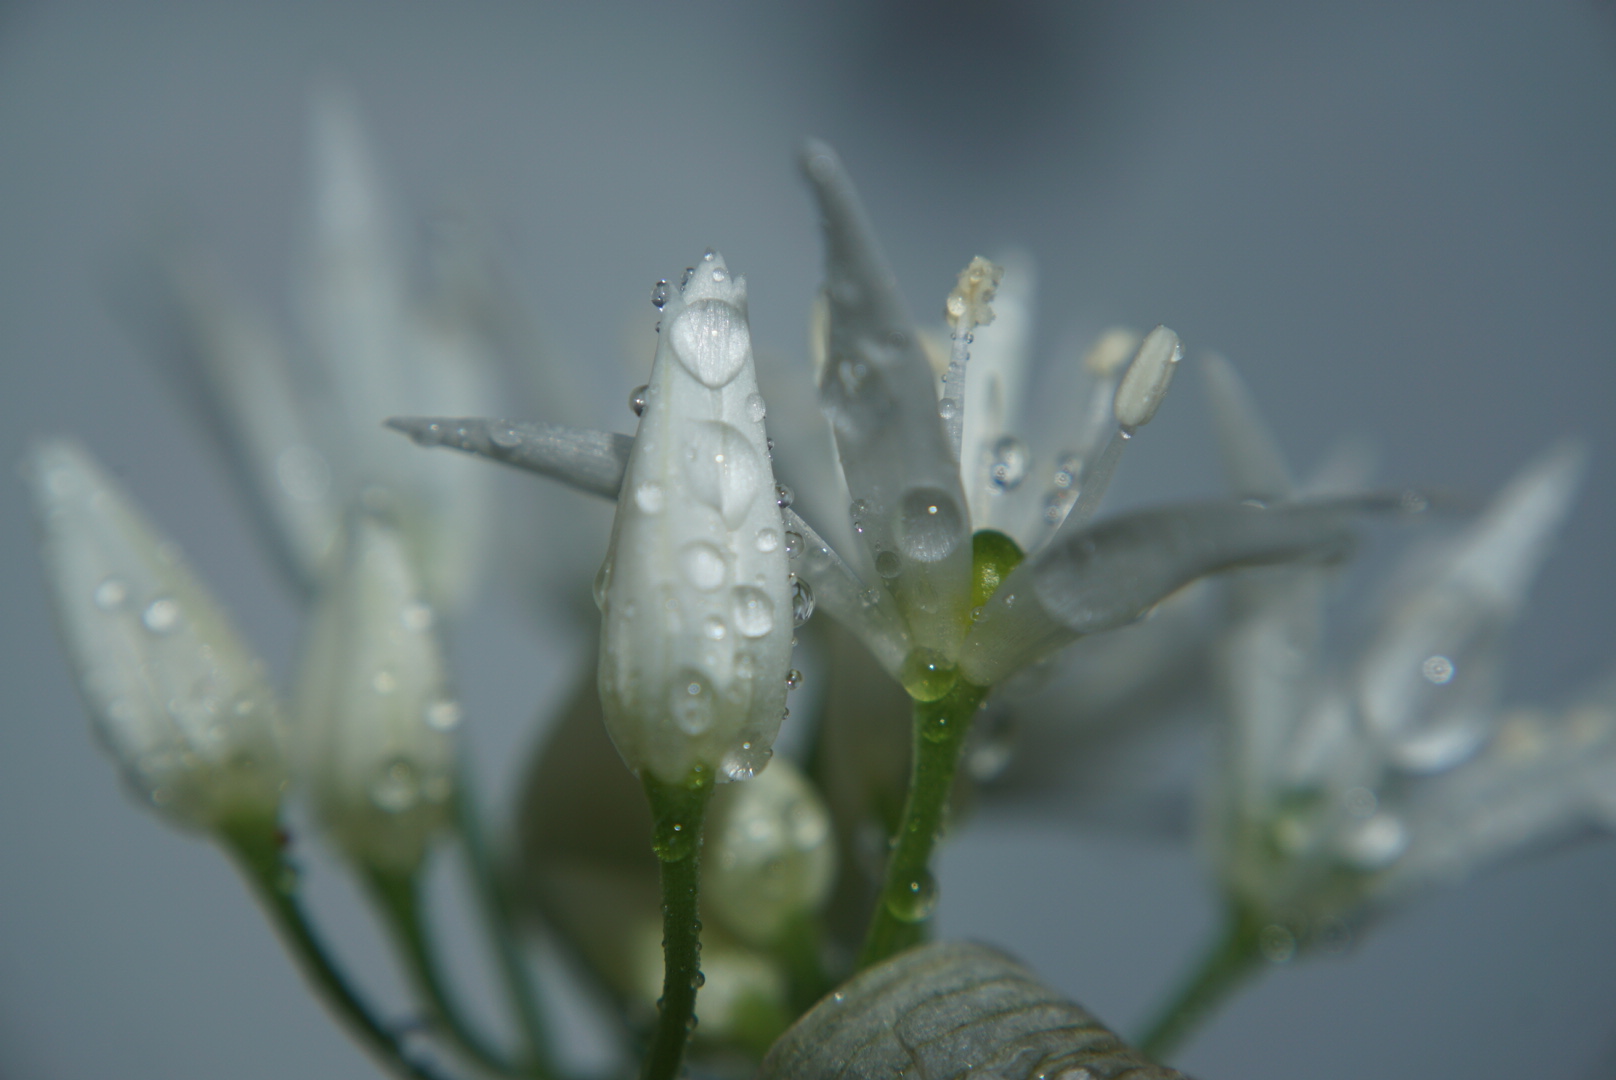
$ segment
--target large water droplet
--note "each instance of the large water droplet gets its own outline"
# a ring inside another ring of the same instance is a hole
[[[941,561],[951,554],[964,535],[964,520],[952,495],[938,488],[926,487],[909,490],[901,499],[897,535],[898,543],[908,557],[918,562],[931,563]]]
[[[108,577],[97,586],[92,595],[93,604],[101,610],[110,612],[120,609],[128,598],[128,588],[121,580],[114,577]]]
[[[1018,488],[1028,474],[1030,463],[1030,455],[1026,444],[1020,439],[1012,435],[1006,435],[995,441],[991,451],[990,479],[993,485],[1000,490],[1009,491]]]
[[[804,547],[804,539],[801,534],[793,530],[787,530],[784,535],[786,553],[789,559],[794,559],[801,555]]]
[[[181,621],[181,613],[178,603],[171,598],[161,597],[152,601],[142,613],[141,620],[146,629],[155,634],[168,634],[177,629]]]
[[[369,794],[372,801],[379,809],[391,813],[401,813],[415,805],[420,796],[420,780],[418,772],[413,763],[402,757],[395,757],[380,765],[369,787]]]
[[[690,736],[698,736],[710,728],[714,719],[714,696],[710,683],[704,675],[695,669],[686,668],[676,677],[670,690],[670,714],[679,730]]]
[[[882,578],[891,579],[898,577],[902,570],[901,560],[895,552],[883,549],[876,553],[874,563],[876,571]]]
[[[649,385],[643,384],[632,389],[628,400],[630,409],[636,417],[642,416],[647,406]]]
[[[756,546],[758,551],[765,553],[771,553],[779,548],[780,540],[780,534],[776,529],[766,527],[759,530],[756,535]]]
[[[701,502],[718,510],[728,527],[738,527],[754,501],[767,484],[768,468],[761,455],[746,436],[733,426],[717,421],[703,421],[691,425],[684,462],[686,476],[692,495]]]
[[[687,581],[700,591],[711,591],[721,587],[727,576],[727,564],[723,554],[716,546],[705,541],[695,541],[682,548],[680,561]]]
[[[774,629],[774,601],[769,599],[769,594],[753,585],[742,585],[735,589],[732,615],[736,633],[751,638],[761,637]]]
[[[939,416],[945,420],[951,420],[958,414],[958,406],[956,401],[952,398],[944,397],[939,403]]]
[[[791,578],[791,593],[793,622],[794,626],[801,626],[812,616],[815,606],[815,599],[810,585],[793,574]]]
[[[803,676],[800,670],[794,668],[788,670],[785,677],[785,684],[788,691],[797,689],[802,684]]]
[[[944,696],[953,688],[958,678],[958,669],[956,664],[942,653],[932,649],[921,647],[913,650],[904,661],[900,673],[900,679],[906,690],[915,701],[927,702],[936,701]]]
[[[749,329],[745,318],[735,306],[722,300],[710,299],[696,301],[679,312],[668,331],[669,341],[681,365],[704,386],[715,389],[725,386],[738,375],[751,353]]]
[[[936,881],[929,871],[922,870],[918,876],[908,882],[900,889],[886,897],[886,908],[899,921],[913,923],[925,920],[936,907],[939,893]]]
[[[727,626],[722,618],[716,615],[709,615],[703,623],[703,630],[706,637],[713,641],[723,640],[727,635]]]
[[[660,311],[664,308],[669,296],[669,282],[665,279],[660,279],[655,283],[651,295],[651,300],[653,307]]]
[[[751,741],[745,741],[725,755],[720,766],[720,771],[729,781],[738,782],[752,779],[768,762],[772,757],[773,750]]]
[[[643,513],[651,515],[660,513],[664,505],[664,494],[660,485],[647,481],[637,485],[634,492],[634,499],[636,507]]]

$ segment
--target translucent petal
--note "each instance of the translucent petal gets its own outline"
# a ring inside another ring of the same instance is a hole
[[[174,823],[210,830],[236,814],[273,818],[286,782],[284,724],[261,662],[233,629],[221,608],[181,559],[176,547],[156,533],[120,486],[77,444],[60,440],[35,447],[28,462],[28,477],[38,513],[41,541],[59,629],[98,734],[133,790]]]
[[[977,330],[964,394],[960,470],[974,526],[1012,533],[1026,515],[1024,503],[1037,494],[1038,485],[1027,483],[1025,466],[995,473],[995,466],[1006,464],[994,448],[1006,437],[1018,437],[1030,367],[1037,268],[1029,254],[1014,252],[993,259],[1005,268],[993,302],[994,322]],[[1031,451],[1023,442],[1019,453],[1027,456]]]
[[[1269,499],[1290,496],[1294,486],[1289,468],[1272,432],[1258,411],[1245,384],[1231,364],[1221,356],[1212,353],[1203,359],[1203,369],[1225,475],[1235,497]]]
[[[827,363],[821,382],[822,403],[832,421],[843,468],[863,536],[877,563],[894,560],[898,571],[888,582],[908,618],[918,643],[954,654],[969,600],[970,566],[970,520],[956,462],[940,420],[931,367],[852,185],[835,153],[822,143],[812,142],[803,151],[803,167],[823,214],[826,248],[826,293],[829,309]]]
[[[297,743],[300,768],[308,782],[318,819],[346,854],[364,866],[407,874],[417,867],[432,839],[448,825],[456,775],[455,731],[461,712],[453,697],[437,622],[401,533],[384,522],[366,515],[351,523],[341,569],[322,592],[308,625],[297,682]]]
[[[435,417],[391,417],[386,425],[406,434],[419,445],[451,447],[537,473],[584,492],[615,500],[620,490],[634,442],[633,436],[542,423],[491,419]]]
[[[866,585],[818,533],[793,511],[786,510],[786,528],[801,535],[801,553],[790,563],[795,572],[812,587],[818,609],[830,615],[856,636],[871,652],[884,669],[896,677],[914,644],[892,596],[883,589]]]
[[[1487,736],[1498,694],[1498,655],[1503,631],[1523,606],[1530,583],[1571,505],[1586,457],[1578,448],[1561,447],[1528,466],[1500,493],[1478,520],[1437,558],[1422,563],[1426,578],[1402,593],[1382,632],[1371,642],[1357,673],[1357,700],[1365,722],[1401,765],[1421,772],[1445,768],[1473,752]]]
[[[1057,541],[1019,566],[997,591],[971,629],[961,660],[962,674],[977,685],[992,685],[1078,636],[1118,627],[1138,618],[1171,593],[1203,575],[1236,567],[1345,557],[1352,543],[1344,522],[1359,502],[1346,501],[1326,504],[1284,504],[1268,507],[1237,503],[1211,503],[1145,511],[1114,518]]]

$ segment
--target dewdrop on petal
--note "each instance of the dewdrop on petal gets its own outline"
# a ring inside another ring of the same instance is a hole
[[[312,616],[298,680],[296,739],[316,815],[341,850],[359,865],[381,872],[408,874],[418,866],[432,840],[450,821],[456,763],[454,735],[460,712],[448,689],[448,674],[431,609],[401,533],[380,519],[360,515],[351,523],[344,558],[323,590]]]
[[[759,535],[784,532],[758,399],[743,279],[732,275],[720,256],[708,254],[666,304],[642,415],[618,502],[611,543],[596,586],[603,617],[599,686],[608,732],[629,769],[678,784],[699,768],[714,771],[719,780],[746,780],[767,763],[784,709],[793,624],[791,587],[784,544],[758,544]]]
[[[1158,326],[1145,337],[1119,385],[1114,400],[1115,417],[1124,433],[1129,434],[1150,421],[1161,403],[1183,354],[1179,339],[1175,332],[1164,326]]]
[[[181,560],[176,547],[157,534],[118,484],[76,443],[56,440],[33,449],[27,465],[58,626],[97,732],[131,788],[173,823],[203,831],[275,820],[287,777],[283,719],[261,663],[231,627],[222,609]]]

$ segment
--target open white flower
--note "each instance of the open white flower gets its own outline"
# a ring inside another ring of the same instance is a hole
[[[1616,705],[1607,686],[1557,717],[1540,710],[1505,708],[1500,695],[1502,639],[1572,503],[1584,463],[1581,452],[1563,447],[1528,465],[1460,535],[1415,551],[1392,583],[1384,613],[1355,661],[1329,669],[1320,654],[1326,575],[1300,568],[1258,571],[1235,582],[1236,619],[1222,655],[1223,679],[1231,725],[1208,827],[1223,886],[1234,904],[1271,923],[1270,960],[1414,892],[1609,817],[1610,792],[1616,789]],[[1288,471],[1230,368],[1216,361],[1211,372],[1231,479],[1240,493],[1271,498],[1289,493]]]
[[[284,725],[263,665],[230,624],[222,609],[182,560],[177,547],[157,533],[121,487],[75,442],[55,441],[34,448],[27,467],[59,629],[97,731],[131,788],[174,824],[210,831],[238,824],[273,822],[287,781]]]

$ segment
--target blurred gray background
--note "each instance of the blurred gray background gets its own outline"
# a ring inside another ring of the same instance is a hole
[[[121,263],[158,222],[184,215],[244,291],[281,318],[306,198],[308,90],[322,79],[353,89],[401,202],[423,221],[451,206],[479,214],[553,349],[581,365],[618,364],[631,328],[649,325],[648,287],[712,244],[750,279],[754,337],[780,357],[801,358],[819,258],[816,226],[792,159],[805,133],[837,144],[858,182],[916,311],[932,313],[970,255],[1021,243],[1042,263],[1040,351],[1049,356],[1108,323],[1171,324],[1194,350],[1218,348],[1241,367],[1295,462],[1309,468],[1341,435],[1371,435],[1390,478],[1485,494],[1552,440],[1577,433],[1594,452],[1584,496],[1512,642],[1511,697],[1554,702],[1616,659],[1616,13],[1609,4],[1302,5],[855,3],[798,6],[361,2],[252,4],[208,2],[0,4],[0,461],[17,462],[29,438],[71,431],[114,466],[210,581],[282,676],[297,644],[294,607],[255,543],[222,471],[110,299]],[[0,497],[0,656],[8,705],[0,722],[0,1076],[11,1079],[367,1076],[372,1067],[316,1008],[223,859],[131,805],[92,740],[47,618],[21,484]],[[1382,924],[1350,953],[1278,969],[1229,1007],[1180,1058],[1201,1078],[1616,1077],[1616,844],[1581,843],[1493,871]],[[1000,942],[1113,1024],[1134,1029],[1200,948],[1216,909],[1194,851],[1066,821],[985,814],[964,831],[943,860],[944,933]],[[578,648],[506,595],[489,598],[455,641],[478,758],[505,793],[538,713],[563,693]],[[1130,454],[1118,486],[1132,502],[1218,489],[1198,388],[1189,380]],[[372,966],[380,951],[329,874],[315,890],[357,963]],[[624,430],[633,420],[615,401],[595,422]]]

